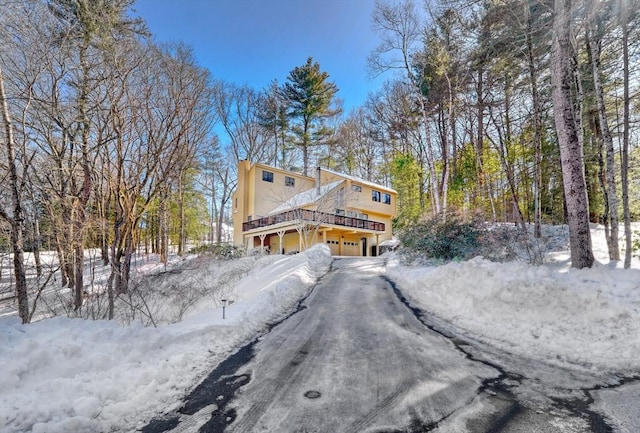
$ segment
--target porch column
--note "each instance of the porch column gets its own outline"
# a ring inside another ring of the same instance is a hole
[[[266,237],[266,234],[260,234],[259,236],[261,244],[261,254],[264,254],[264,241]]]
[[[284,254],[283,247],[283,237],[285,233],[285,231],[278,231],[277,234],[279,237],[279,249],[278,254]]]

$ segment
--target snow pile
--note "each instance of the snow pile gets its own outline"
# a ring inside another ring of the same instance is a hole
[[[132,429],[136,424],[152,417],[159,406],[165,408],[175,403],[214,365],[236,348],[262,331],[271,323],[288,314],[309,291],[319,277],[328,271],[331,261],[329,247],[319,246],[296,256],[267,256],[257,261],[254,270],[227,293],[233,303],[226,307],[226,320],[222,319],[222,308],[201,311],[181,322],[156,328],[145,327],[135,323],[124,328],[114,322],[61,318],[46,319],[23,327],[15,317],[0,318],[0,430],[4,433],[30,431],[34,433],[120,431]]]
[[[470,337],[515,354],[560,364],[600,371],[637,372],[640,367],[640,286],[640,270],[636,260],[632,269],[620,269],[620,264],[612,263],[605,265],[597,262],[593,268],[580,270],[569,268],[568,252],[556,252],[551,258],[556,261],[542,266],[534,266],[520,262],[496,263],[477,257],[469,261],[436,267],[422,266],[403,266],[397,258],[390,258],[387,274],[410,300],[422,309],[449,323]],[[606,253],[606,249],[595,245],[600,236],[594,235],[594,249],[596,253]],[[608,260],[600,255],[599,260]]]

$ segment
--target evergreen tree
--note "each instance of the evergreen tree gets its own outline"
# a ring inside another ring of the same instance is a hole
[[[289,107],[288,114],[294,122],[292,129],[297,139],[296,145],[301,148],[303,155],[303,163],[305,176],[309,174],[309,148],[323,143],[333,134],[333,130],[326,125],[325,121],[339,114],[341,110],[335,107],[334,97],[338,90],[336,84],[328,81],[329,74],[320,70],[320,65],[309,56],[305,65],[294,68],[287,77],[287,81],[281,89],[282,95],[287,102]]]

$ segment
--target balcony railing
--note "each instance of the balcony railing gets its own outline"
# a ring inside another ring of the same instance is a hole
[[[243,223],[243,231],[248,231],[286,222],[299,221],[305,221],[320,224],[324,224],[348,227],[382,232],[386,231],[384,223],[352,217],[305,209],[295,209],[253,220]]]

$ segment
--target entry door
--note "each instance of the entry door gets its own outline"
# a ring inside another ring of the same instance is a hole
[[[362,256],[365,257],[367,256],[367,239],[365,238],[361,238],[362,252]]]

